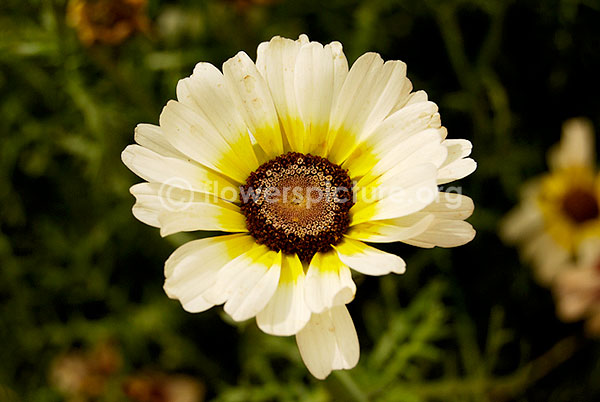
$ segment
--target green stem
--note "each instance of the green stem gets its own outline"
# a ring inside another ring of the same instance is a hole
[[[579,346],[576,336],[571,336],[560,341],[544,354],[526,365],[511,375],[503,377],[491,378],[478,377],[472,378],[444,380],[431,382],[415,383],[397,383],[394,388],[407,392],[413,393],[425,398],[442,398],[449,395],[475,395],[483,393],[489,395],[512,399],[531,385],[545,376],[573,356]],[[389,394],[394,394],[392,389]]]
[[[349,372],[344,370],[336,370],[333,374],[337,379],[345,388],[348,393],[355,401],[360,402],[367,402],[368,400],[367,396],[363,392],[353,379]]]

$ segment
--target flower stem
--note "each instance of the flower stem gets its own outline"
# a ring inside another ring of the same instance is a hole
[[[368,400],[367,396],[363,392],[353,379],[349,372],[344,370],[336,370],[333,374],[337,379],[345,388],[348,393],[355,401],[360,402],[367,402]]]
[[[396,383],[393,389],[389,390],[389,394],[394,395],[394,388],[426,398],[442,398],[449,395],[475,395],[484,393],[491,396],[511,399],[548,374],[553,370],[572,357],[578,348],[579,342],[575,336],[570,336],[560,341],[545,353],[510,375],[502,377],[490,378],[481,377],[459,378],[454,379],[419,383]]]

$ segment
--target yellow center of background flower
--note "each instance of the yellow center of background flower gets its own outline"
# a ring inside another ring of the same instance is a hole
[[[549,234],[562,246],[570,252],[574,251],[581,241],[592,236],[600,236],[600,178],[590,169],[582,167],[570,167],[544,176],[541,180],[538,201],[544,220],[544,224]]]
[[[566,216],[568,216],[574,223],[579,224],[598,218],[599,213],[598,200],[595,194],[590,189],[574,188],[564,196],[562,204],[562,209]]]

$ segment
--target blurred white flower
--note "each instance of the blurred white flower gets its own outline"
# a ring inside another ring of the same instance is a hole
[[[570,269],[564,270],[557,275],[553,288],[559,318],[567,322],[571,321],[586,320],[586,328],[591,335],[600,336],[600,237],[587,240],[580,246],[577,263],[572,265]]]
[[[533,265],[538,280],[545,285],[551,283],[555,276],[569,264],[576,250],[585,239],[600,235],[600,178],[595,166],[594,135],[593,128],[588,120],[579,118],[567,121],[564,126],[562,138],[559,144],[550,150],[548,157],[550,169],[548,173],[534,179],[524,185],[520,204],[506,216],[501,225],[500,234],[505,241],[519,246],[525,259]]]

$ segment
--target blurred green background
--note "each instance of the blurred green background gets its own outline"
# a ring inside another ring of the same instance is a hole
[[[587,116],[600,128],[600,3],[596,1],[374,0],[285,1],[219,0],[150,1],[141,11],[136,32],[113,43],[81,41],[73,22],[67,22],[67,1],[1,0],[0,17],[0,401],[158,401],[131,393],[131,378],[186,375],[208,399],[222,401],[557,401],[600,401],[600,342],[584,338],[581,323],[563,324],[555,316],[551,293],[534,282],[529,268],[520,263],[516,250],[503,246],[496,234],[499,219],[516,203],[520,186],[527,178],[546,170],[545,151],[559,139],[562,122],[570,117]],[[278,338],[261,333],[252,321],[234,326],[218,307],[197,316],[185,312],[176,301],[169,300],[163,292],[163,263],[176,246],[200,234],[181,234],[162,239],[157,231],[135,220],[130,211],[134,201],[127,188],[139,181],[120,161],[120,151],[133,140],[133,129],[138,122],[157,123],[162,106],[174,97],[177,80],[190,75],[196,61],[208,61],[218,66],[241,49],[254,58],[257,45],[275,35],[296,38],[302,32],[323,43],[335,40],[342,42],[350,63],[367,50],[406,62],[415,89],[424,89],[437,104],[450,137],[471,139],[479,170],[459,183],[476,204],[471,222],[479,233],[472,243],[456,249],[423,250],[395,244],[383,247],[407,259],[408,270],[404,276],[355,277],[360,289],[350,307],[361,341],[361,359],[354,371],[334,373],[323,383],[312,378],[303,366],[293,338]],[[67,392],[57,377],[76,380],[83,370],[95,373],[95,387]],[[64,364],[66,355],[80,365]],[[103,367],[87,367],[107,359]]]

